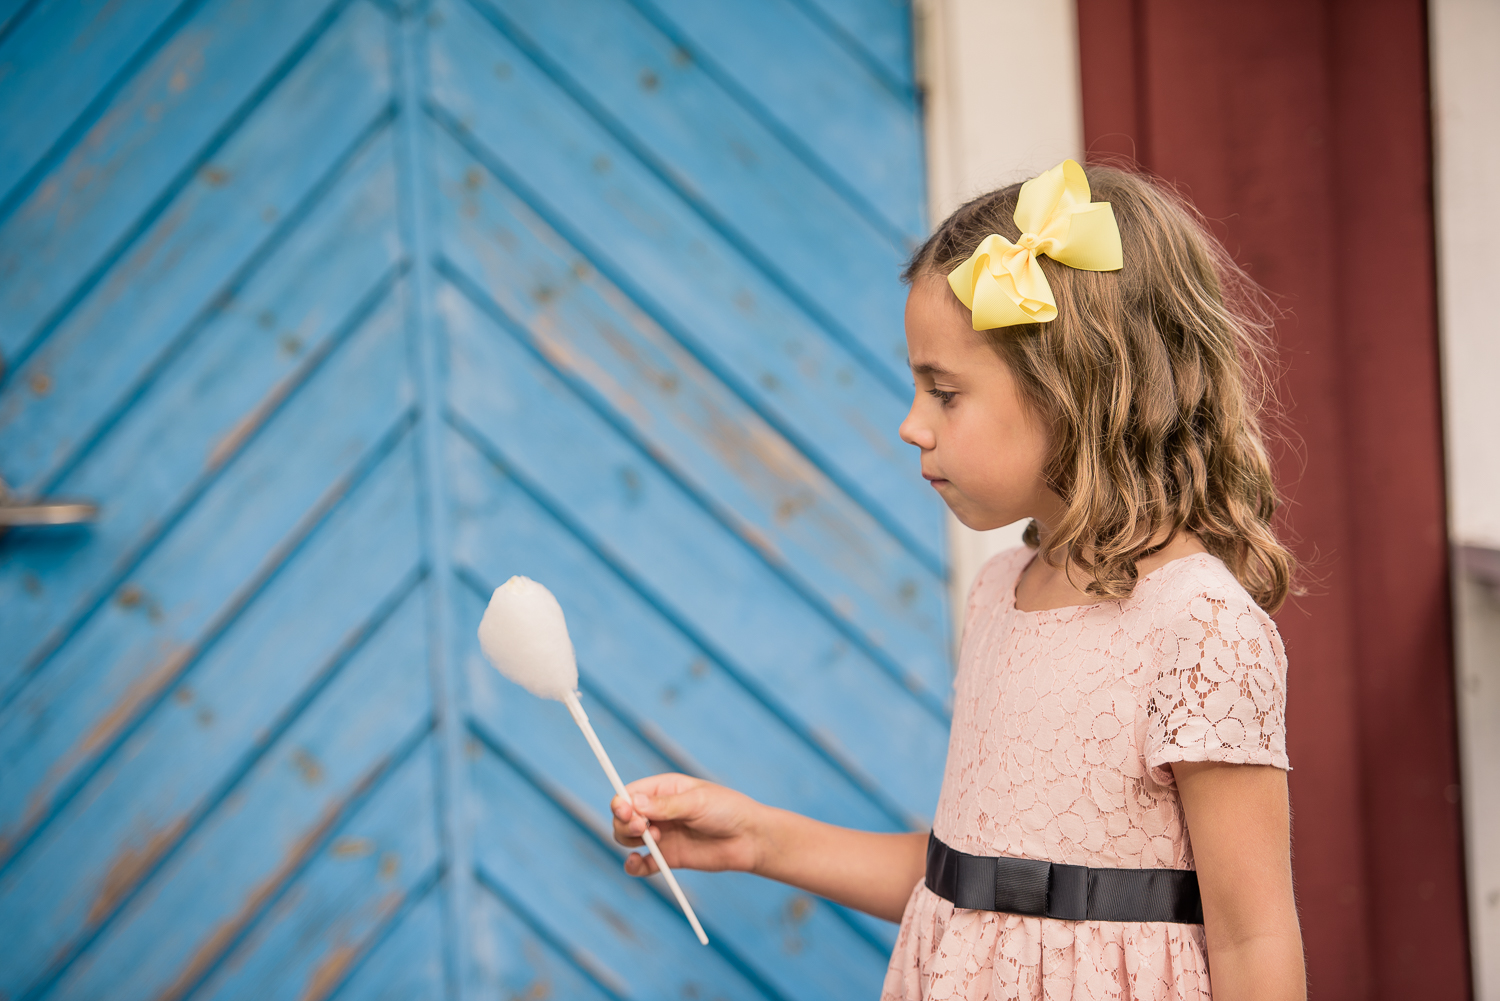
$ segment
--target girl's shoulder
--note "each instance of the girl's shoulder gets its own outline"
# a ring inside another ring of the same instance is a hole
[[[1152,626],[1169,632],[1234,636],[1266,639],[1275,660],[1284,661],[1284,651],[1275,622],[1254,600],[1224,563],[1210,553],[1196,553],[1172,561],[1141,578],[1126,606],[1129,612],[1150,620]]]
[[[1227,566],[1218,557],[1206,552],[1197,552],[1168,562],[1142,577],[1137,583],[1135,593],[1127,603],[1151,607],[1158,607],[1187,604],[1196,598],[1204,598],[1235,607],[1236,611],[1253,609],[1257,616],[1269,622],[1269,617],[1259,607]]]

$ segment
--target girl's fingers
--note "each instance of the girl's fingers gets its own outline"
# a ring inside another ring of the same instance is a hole
[[[649,854],[644,855],[632,853],[626,857],[625,868],[629,875],[643,877],[653,875],[659,870],[654,860]]]

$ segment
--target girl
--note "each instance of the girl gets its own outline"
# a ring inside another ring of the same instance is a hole
[[[962,523],[981,531],[1030,517],[1024,547],[997,555],[979,573],[968,598],[947,766],[931,834],[872,834],[828,826],[694,778],[671,774],[640,780],[612,804],[617,841],[635,847],[648,823],[671,866],[752,871],[902,924],[884,987],[884,998],[1305,998],[1303,960],[1291,879],[1284,723],[1285,656],[1270,616],[1287,596],[1293,560],[1270,530],[1276,499],[1256,414],[1263,325],[1250,307],[1253,289],[1185,204],[1137,175],[1068,161],[1029,182],[983,195],[952,214],[908,264],[907,343],[917,392],[899,435],[920,450],[922,472]],[[629,855],[625,870],[640,877],[657,871],[649,856]]]

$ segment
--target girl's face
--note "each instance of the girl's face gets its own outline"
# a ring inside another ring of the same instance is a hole
[[[1046,526],[1064,509],[1061,499],[1045,485],[1042,474],[1048,451],[1048,435],[1022,400],[1011,371],[981,333],[972,330],[969,316],[940,275],[917,278],[906,302],[905,323],[909,361],[915,381],[914,402],[899,431],[901,439],[921,449],[921,471],[962,523],[975,531],[992,529],[1029,517]]]

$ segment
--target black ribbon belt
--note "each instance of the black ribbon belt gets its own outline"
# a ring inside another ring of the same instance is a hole
[[[960,908],[986,910],[1067,920],[1204,923],[1196,871],[1168,869],[1103,869],[1018,858],[973,856],[956,851],[930,834],[927,854],[926,885],[931,891]]]

